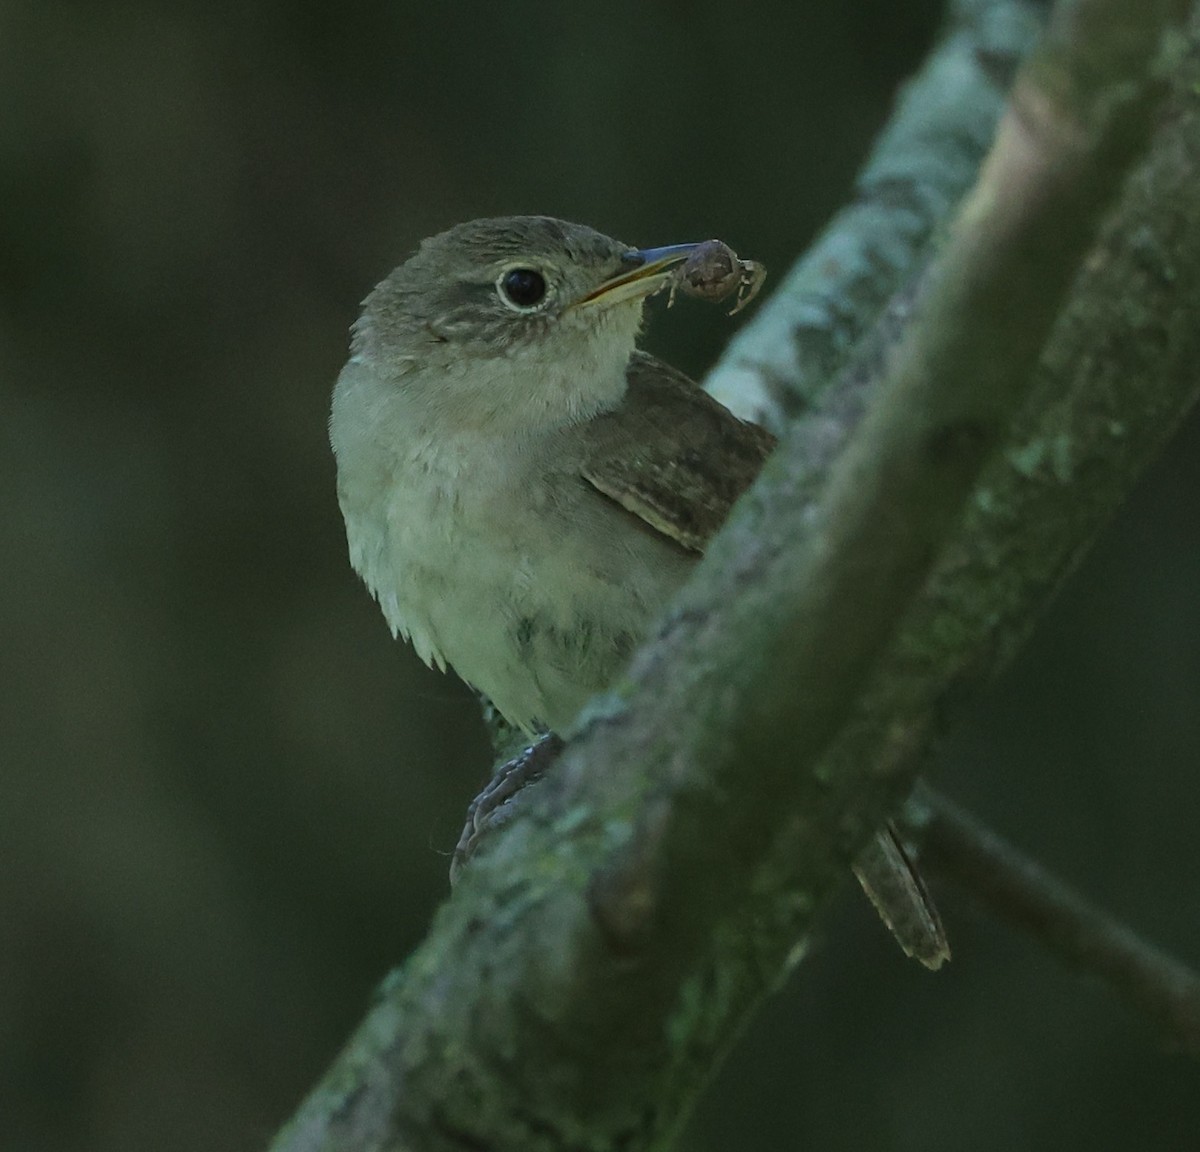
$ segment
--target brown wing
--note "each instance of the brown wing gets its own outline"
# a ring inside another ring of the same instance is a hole
[[[776,441],[767,430],[738,419],[685,375],[645,353],[635,352],[627,371],[628,391],[620,407],[592,421],[581,475],[600,492],[686,548],[700,553],[725,520],[732,506],[753,481]]]

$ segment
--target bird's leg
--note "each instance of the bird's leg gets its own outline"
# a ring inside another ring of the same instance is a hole
[[[553,732],[549,732],[502,765],[468,808],[464,827],[453,853],[450,870],[450,880],[452,887],[457,881],[463,868],[485,835],[506,823],[514,813],[512,801],[522,789],[542,777],[557,758],[564,745],[563,740]]]

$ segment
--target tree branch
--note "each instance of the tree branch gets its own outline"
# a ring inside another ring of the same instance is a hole
[[[1001,919],[1022,928],[1071,967],[1105,981],[1129,1005],[1152,1020],[1170,1046],[1200,1057],[1200,976],[1117,921],[946,798],[924,788],[915,803],[920,813],[906,824],[920,841],[922,861],[950,877]]]
[[[1042,607],[1080,559],[1200,394],[1200,337],[1193,320],[1200,303],[1200,211],[1194,191],[1200,164],[1200,120],[1191,86],[1199,73],[1194,26],[1189,58],[1178,63],[1174,99],[1158,129],[1153,150],[1127,183],[1122,200],[1085,263],[1041,357],[1030,401],[1016,419],[1004,450],[985,469],[952,545],[945,549],[873,678],[856,717],[831,750],[825,770],[836,775],[847,762],[894,765],[928,757],[938,737],[1021,645]],[[848,375],[865,383],[838,389],[838,429],[853,428],[854,414],[872,395],[880,352],[869,346]]]
[[[1186,9],[1181,0],[1077,0],[1061,3],[1036,66],[1023,73],[989,162],[926,283],[908,332],[888,357],[886,377],[818,495],[802,434],[790,438],[717,542],[654,644],[641,654],[616,694],[593,709],[529,812],[475,860],[425,942],[391,982],[326,1079],[280,1136],[276,1149],[642,1149],[667,1143],[747,1014],[780,978],[795,944],[861,844],[910,785],[930,730],[932,666],[919,691],[890,698],[872,675],[914,598],[956,554],[975,557],[963,511],[973,482],[1033,384],[1035,361],[1105,206],[1147,133],[1157,90],[1151,76],[1162,28]],[[1193,198],[1168,207],[1191,241],[1177,273],[1187,286],[1164,302],[1172,337],[1138,353],[1148,373],[1134,397],[1113,380],[1113,403],[1128,424],[1146,423],[1160,439],[1186,399],[1179,358],[1195,363],[1195,325],[1175,318],[1194,309],[1200,256],[1200,208]],[[1160,140],[1156,155],[1182,149],[1194,180],[1198,125],[1183,115]],[[1115,439],[1110,425],[1084,422],[1078,447],[1108,462]],[[971,576],[958,591],[987,606],[996,572],[967,563]],[[1089,519],[1055,525],[1073,556],[1096,529]],[[1132,484],[1134,458],[1120,453],[1109,469],[1117,493]],[[1132,196],[1126,225],[1151,226],[1157,210]],[[860,760],[840,757],[848,732],[880,754]],[[1018,615],[999,624],[1018,632],[1039,600],[1026,587]],[[877,685],[871,731],[855,706],[868,682]],[[1092,299],[1087,322],[1124,322]],[[974,651],[994,630],[975,633],[956,653]],[[962,666],[950,660],[939,683],[957,683]],[[1040,403],[1059,399],[1039,384]]]
[[[947,32],[919,72],[903,88],[892,117],[856,179],[851,203],[839,212],[732,342],[705,382],[706,389],[736,414],[777,430],[819,402],[880,312],[926,251],[930,239],[946,222],[973,181],[988,149],[1018,65],[1031,48],[1040,29],[1045,5],[1019,0],[949,0]]]

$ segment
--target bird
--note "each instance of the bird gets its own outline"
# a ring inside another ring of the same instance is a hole
[[[547,216],[507,216],[468,221],[428,238],[368,295],[352,332],[350,355],[333,390],[329,430],[351,563],[377,601],[393,634],[405,638],[428,665],[451,669],[489,701],[504,721],[530,738],[567,729],[589,697],[609,687],[698,562],[708,544],[776,444],[770,431],[736,417],[683,373],[638,348],[647,298],[669,286],[712,298],[740,278],[705,274],[714,241],[638,249],[588,227]],[[931,939],[913,947],[931,968],[945,957],[944,935],[925,888],[890,826],[879,833],[873,851],[885,859],[885,877],[900,877],[915,903],[928,905]]]

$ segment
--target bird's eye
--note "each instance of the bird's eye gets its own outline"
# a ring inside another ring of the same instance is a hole
[[[535,269],[526,267],[516,267],[502,273],[497,283],[498,290],[506,304],[521,311],[533,309],[545,299],[547,286],[544,276]]]

